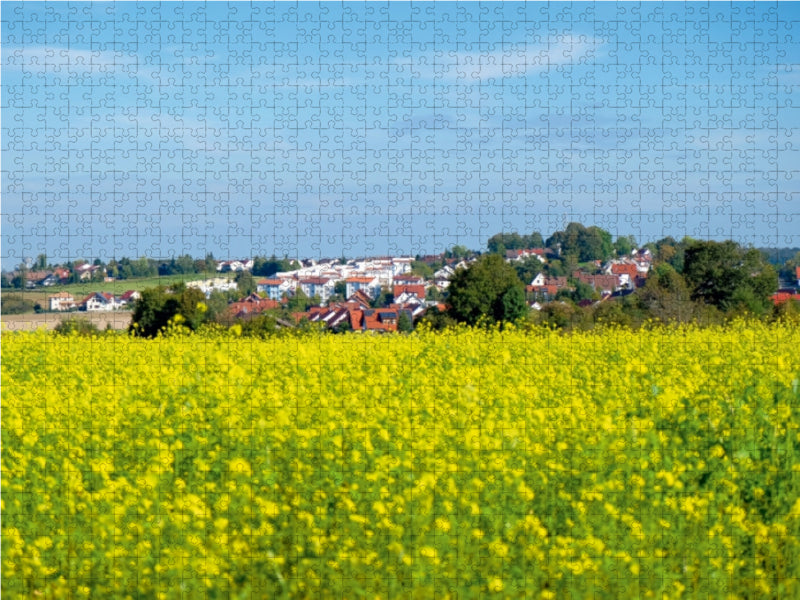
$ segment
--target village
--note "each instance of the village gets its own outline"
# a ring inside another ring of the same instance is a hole
[[[345,326],[353,330],[396,331],[403,315],[415,323],[430,307],[445,310],[444,298],[451,277],[457,269],[467,267],[476,257],[448,258],[441,254],[421,257],[381,257],[356,260],[329,259],[297,261],[297,268],[254,279],[255,290],[229,303],[228,312],[230,318],[246,320],[264,312],[281,308],[300,292],[315,303],[305,311],[295,311],[290,314],[296,323],[305,320],[335,329]],[[536,310],[557,296],[560,291],[573,288],[571,282],[580,281],[595,290],[597,299],[581,301],[583,306],[629,292],[643,285],[651,268],[652,256],[647,248],[606,262],[594,261],[589,269],[575,270],[571,276],[548,276],[541,272],[526,283],[526,295],[530,308]],[[56,313],[77,311],[94,312],[129,310],[141,294],[135,290],[127,290],[120,294],[98,290],[77,298],[67,290],[48,295],[45,310]],[[185,282],[186,286],[200,289],[208,299],[213,292],[235,292],[240,286],[230,274],[248,273],[253,267],[253,259],[216,261],[217,276]],[[72,274],[61,266],[48,271],[31,271],[26,274],[26,288],[51,288],[69,282]],[[549,248],[505,250],[505,261],[512,264],[532,258],[545,265],[555,252]],[[102,278],[102,283],[114,283],[114,278],[107,276],[102,266],[85,263],[76,267],[72,280],[90,281]],[[413,273],[412,265],[419,262],[441,266],[426,278]],[[381,297],[385,305],[375,305]]]

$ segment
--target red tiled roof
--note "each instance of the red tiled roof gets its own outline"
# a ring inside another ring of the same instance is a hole
[[[627,274],[632,278],[636,276],[638,271],[636,265],[632,264],[612,264],[611,270],[614,275],[620,275]]]
[[[371,283],[374,279],[375,278],[365,277],[348,277],[345,281],[348,283]]]
[[[417,296],[417,298],[424,299],[425,297],[425,286],[420,284],[395,284],[393,288],[393,295],[397,297],[404,293],[412,294]]]
[[[771,296],[773,302],[776,306],[785,302],[789,300],[795,300],[800,301],[800,293],[781,292],[777,292]]]

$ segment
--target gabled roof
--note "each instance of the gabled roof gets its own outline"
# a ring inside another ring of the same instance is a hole
[[[351,294],[347,301],[355,302],[361,304],[365,305],[365,308],[370,306],[371,299],[367,293],[360,289]]]
[[[635,277],[638,271],[636,264],[619,263],[615,263],[617,264],[612,264],[611,269],[612,274],[617,275],[621,275],[626,274],[631,277]]]

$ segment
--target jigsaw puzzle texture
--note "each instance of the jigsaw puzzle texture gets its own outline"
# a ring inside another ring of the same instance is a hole
[[[740,322],[728,328],[526,334],[512,328],[372,336],[238,338],[241,328],[194,337],[179,330],[153,341],[123,335],[87,339],[35,333],[6,336],[3,352],[3,591],[11,597],[306,598],[535,598],[630,597],[787,598],[800,596],[797,327]],[[2,2],[2,264],[7,270],[40,253],[59,261],[191,257],[367,258],[432,255],[457,245],[480,251],[497,232],[552,234],[572,221],[647,243],[664,237],[727,240],[758,247],[800,246],[800,156],[797,150],[800,5],[792,3],[380,3]]]

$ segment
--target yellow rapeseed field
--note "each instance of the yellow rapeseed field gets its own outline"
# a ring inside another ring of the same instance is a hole
[[[720,598],[799,598],[800,589],[800,333],[788,325],[737,322],[725,327],[651,328],[636,332],[612,328],[568,335],[542,330],[419,332],[408,336],[328,335],[253,340],[226,333],[142,340],[121,334],[89,338],[37,332],[4,334],[2,346],[2,593],[10,598]]]

